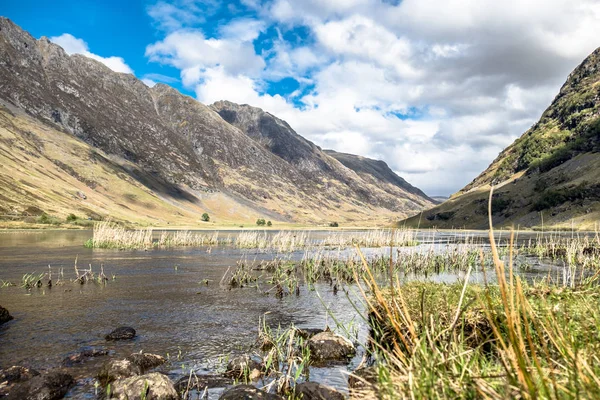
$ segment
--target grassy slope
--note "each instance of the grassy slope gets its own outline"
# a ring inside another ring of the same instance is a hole
[[[27,224],[23,222],[25,215],[38,213],[42,211],[62,221],[71,213],[83,218],[109,218],[141,226],[208,228],[227,227],[255,227],[255,220],[260,217],[272,220],[275,224],[274,228],[289,228],[307,226],[285,219],[291,210],[296,210],[300,218],[311,219],[315,217],[333,221],[347,221],[346,225],[365,226],[391,224],[395,215],[390,210],[373,208],[373,221],[352,221],[354,210],[351,204],[341,203],[335,215],[308,208],[299,197],[291,197],[283,201],[265,200],[264,209],[248,201],[238,200],[224,192],[204,193],[194,193],[200,200],[194,203],[184,199],[164,196],[152,191],[134,179],[128,171],[135,170],[135,166],[127,161],[110,157],[73,136],[53,128],[13,108],[9,109],[0,104],[0,217],[0,228],[38,228],[51,226],[35,225],[32,217]],[[200,222],[200,215],[207,211],[211,217],[211,223]],[[230,176],[232,180],[253,186],[254,182],[245,182],[241,176]]]
[[[542,218],[546,226],[570,228],[572,224],[580,229],[593,228],[600,219],[600,152],[600,48],[593,53],[571,74],[555,99],[535,125],[501,153],[488,168],[472,182],[444,203],[415,217],[410,218],[400,224],[417,225],[421,220],[421,226],[485,228],[485,214],[482,206],[492,183],[502,186],[494,200],[495,222],[503,226],[537,227],[542,225]]]

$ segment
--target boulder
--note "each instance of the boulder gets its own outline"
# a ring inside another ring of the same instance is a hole
[[[142,374],[142,369],[130,360],[125,359],[123,360],[111,360],[105,363],[101,368],[97,376],[100,383],[104,386],[116,380],[136,376]]]
[[[0,325],[1,325],[13,319],[13,318],[8,311],[8,310],[1,306],[0,307]]]
[[[123,379],[114,382],[111,392],[111,398],[122,400],[178,400],[179,397],[172,383],[167,376],[157,372]]]
[[[113,341],[128,340],[132,339],[136,336],[136,332],[134,328],[130,327],[118,327],[110,333],[105,336],[105,339],[109,341]]]
[[[175,389],[180,394],[190,390],[201,391],[212,388],[225,387],[233,383],[233,379],[217,374],[197,374],[199,375],[184,376],[175,383]]]
[[[18,383],[24,382],[32,378],[32,377],[40,375],[40,373],[32,369],[27,368],[22,366],[13,366],[8,368],[0,370],[0,397],[2,397],[9,393],[13,386]]]
[[[313,382],[305,382],[299,384],[295,386],[294,395],[296,399],[307,400],[344,400],[344,396],[339,392],[332,388],[328,386]]]
[[[81,363],[89,359],[92,359],[96,357],[104,356],[109,354],[109,350],[102,348],[90,348],[71,355],[65,358],[62,362],[63,366],[72,366],[75,364]]]
[[[281,396],[269,393],[250,385],[238,385],[222,393],[218,400],[284,400]]]
[[[22,383],[15,385],[6,398],[8,400],[55,400],[62,399],[75,382],[71,375],[58,371],[53,371],[42,375],[37,375]]]
[[[314,336],[308,340],[308,344],[311,354],[311,360],[320,363],[334,361],[344,361],[354,356],[355,352],[355,348],[352,342],[345,338],[330,331],[324,331]]]
[[[242,356],[234,357],[228,362],[227,367],[225,374],[226,376],[238,379],[246,375],[251,379],[259,378],[262,374],[262,364],[253,359],[247,355]]]
[[[134,353],[127,357],[127,360],[131,362],[140,368],[142,374],[165,363],[166,359],[162,356],[148,353]]]

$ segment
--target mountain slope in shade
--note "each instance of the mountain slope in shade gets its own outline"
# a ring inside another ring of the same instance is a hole
[[[63,49],[44,38],[37,40],[7,19],[0,17],[0,99],[5,106],[1,111],[3,123],[0,127],[6,146],[0,157],[6,157],[0,177],[7,184],[0,186],[0,206],[18,212],[32,206],[59,215],[84,208],[91,213],[118,215],[120,219],[144,222],[197,221],[199,213],[206,211],[221,221],[241,222],[263,217],[289,222],[319,223],[331,220],[381,222],[408,215],[431,203],[418,194],[397,190],[396,196],[375,187],[298,135],[284,122],[272,116],[262,119],[255,133],[244,130],[245,124],[229,123],[213,109],[162,84],[149,88],[132,75],[113,72],[101,63],[80,55],[67,55]],[[24,168],[38,170],[37,160],[49,165],[60,176],[74,185],[48,194],[49,187],[37,193],[41,181],[23,176],[17,183],[11,178],[19,174],[24,159]],[[25,132],[31,132],[35,144],[50,140],[56,144],[63,142],[74,146],[66,160],[46,152],[47,146],[40,146],[36,157],[32,159],[30,145],[14,146],[28,140]],[[150,201],[137,201],[136,207],[130,207],[137,197],[129,196],[135,187],[161,202],[160,207]],[[86,188],[86,199],[73,199],[72,194],[82,183]],[[99,157],[103,168],[90,175],[91,166]],[[272,139],[278,145],[266,145],[258,136]],[[123,200],[109,205],[110,196]],[[153,211],[162,207],[171,211],[165,213]],[[110,180],[115,173],[119,183]],[[105,198],[94,203],[97,195]]]
[[[546,109],[537,123],[501,153],[495,161],[472,182],[443,204],[406,221],[410,224],[423,226],[484,228],[487,224],[487,201],[490,185],[496,185],[492,206],[494,223],[503,226],[539,227],[543,225],[567,228],[576,227],[593,229],[600,220],[600,49],[597,49],[572,72],[551,105]]]

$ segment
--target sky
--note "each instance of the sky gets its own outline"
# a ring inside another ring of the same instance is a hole
[[[384,160],[398,174],[430,195],[452,195],[484,170],[502,150],[535,123],[557,93],[571,71],[600,44],[600,0],[233,0],[134,0],[124,1],[2,0],[0,12],[36,37],[46,36],[72,54],[77,52],[98,60],[117,72],[132,73],[151,87],[158,82],[168,84],[206,104],[223,99],[259,107],[287,121],[302,136],[325,148]]]

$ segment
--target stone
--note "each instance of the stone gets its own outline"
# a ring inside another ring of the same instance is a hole
[[[15,384],[27,381],[33,377],[41,374],[35,370],[31,369],[21,366],[12,366],[5,369],[0,369],[0,397],[7,395]]]
[[[244,376],[244,374],[249,374],[246,376],[256,378],[260,377],[262,369],[262,364],[253,359],[246,355],[235,357],[228,362],[226,372],[226,376],[234,378],[240,378]]]
[[[330,331],[325,331],[318,334],[309,339],[308,344],[311,354],[311,360],[318,362],[340,361],[344,361],[355,355],[355,348],[352,342],[342,336],[341,336]]]
[[[156,372],[124,379],[114,382],[111,392],[111,398],[115,399],[124,400],[178,400],[179,396],[173,384],[168,377],[163,374]]]
[[[103,348],[88,348],[90,349],[85,349],[81,351],[71,355],[65,358],[62,363],[65,366],[72,366],[75,364],[81,363],[93,358],[108,355],[109,351]]]
[[[165,363],[166,359],[159,355],[147,353],[134,353],[127,357],[127,360],[131,362],[140,368],[141,372],[144,373]]]
[[[132,339],[136,336],[136,332],[134,328],[128,327],[118,327],[110,333],[105,336],[105,339],[109,341],[115,341],[128,340]]]
[[[189,375],[181,377],[175,384],[175,387],[178,393],[183,393],[189,390],[202,391],[206,389],[221,387],[225,387],[233,383],[233,379],[217,374],[197,374],[190,377]]]
[[[281,396],[269,393],[250,385],[238,385],[223,392],[219,398],[219,400],[284,400]]]
[[[377,367],[364,367],[356,370],[348,377],[348,386],[353,390],[373,389],[377,384],[379,378],[378,376]]]
[[[328,386],[313,382],[305,382],[296,385],[294,391],[295,398],[303,400],[344,400],[344,396],[339,392],[332,388]]]
[[[142,371],[140,367],[129,360],[125,359],[123,360],[110,360],[102,366],[97,376],[100,383],[104,386],[118,379],[127,378],[134,376],[141,375]]]
[[[6,398],[8,400],[55,400],[62,399],[75,382],[72,376],[60,371],[53,371],[42,375],[37,375],[26,381],[15,386]]]
[[[324,330],[323,329],[315,328],[297,328],[296,330],[298,335],[304,339],[309,339],[314,336],[320,333],[324,332]]]
[[[1,325],[11,320],[13,320],[13,318],[8,311],[8,310],[1,306],[0,307],[0,325]]]

